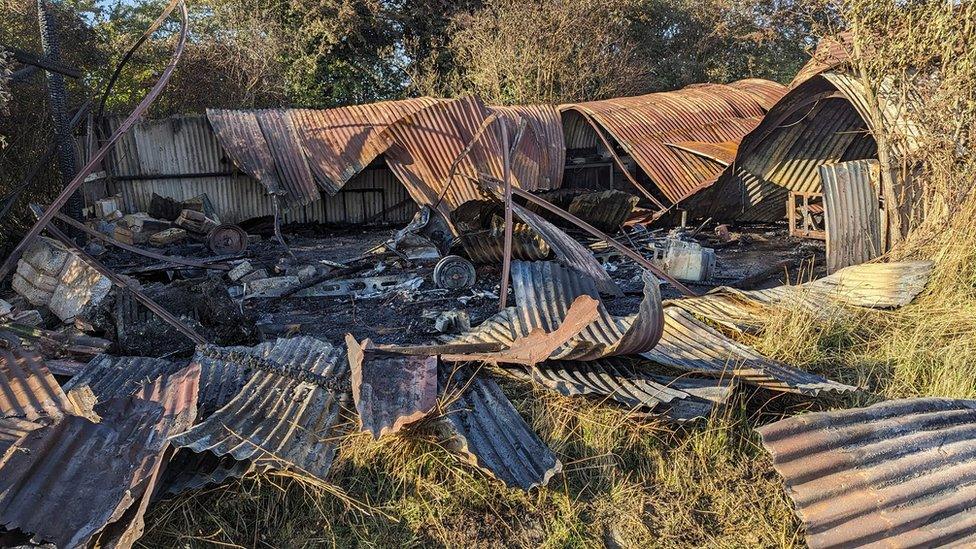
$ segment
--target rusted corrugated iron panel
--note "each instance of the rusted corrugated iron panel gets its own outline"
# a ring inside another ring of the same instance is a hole
[[[496,264],[501,262],[504,249],[504,228],[494,228],[468,233],[463,233],[459,236],[459,240],[466,254],[471,261],[478,264]],[[513,259],[536,261],[547,259],[550,255],[551,251],[548,245],[540,236],[526,224],[515,223],[513,228],[512,251]]]
[[[304,205],[318,200],[321,196],[310,168],[303,148],[296,131],[284,109],[257,110],[256,115],[258,123],[273,159],[279,181],[286,192],[286,200],[288,204]],[[326,184],[323,188],[332,189]]]
[[[583,294],[599,301],[599,293],[593,281],[553,262],[530,262],[512,261],[512,276],[516,305],[490,318],[472,331],[452,339],[455,343],[500,343],[507,348],[519,337],[524,337],[537,327],[551,333],[562,322],[574,300]],[[601,302],[598,308],[598,318],[549,357],[554,360],[592,360],[603,356],[626,355],[651,350],[660,338],[663,328],[663,319],[658,282],[650,273],[644,273],[644,297],[636,314],[626,317],[611,316]]]
[[[669,201],[675,203],[692,194],[721,171],[721,166],[695,155],[682,155],[665,144],[677,141],[703,141],[712,142],[739,141],[765,113],[772,93],[785,93],[786,88],[777,84],[751,80],[731,85],[707,84],[690,86],[677,91],[559,106],[562,112],[576,111],[593,117],[637,163]],[[582,136],[585,132],[579,119],[563,116],[567,126],[567,147],[588,146],[595,141]]]
[[[132,395],[144,385],[162,375],[170,375],[186,366],[186,362],[144,357],[118,357],[107,355],[98,355],[91,360],[83,370],[71,378],[63,387],[66,392],[82,387],[89,387],[100,403],[115,398],[124,398]]]
[[[805,81],[821,73],[846,63],[853,48],[853,36],[851,32],[845,31],[833,36],[825,36],[821,38],[811,58],[797,73],[788,86],[792,89]]]
[[[726,166],[732,163],[735,157],[739,144],[737,141],[728,141],[717,143],[712,143],[696,141],[680,141],[682,142],[668,143],[670,147],[693,153]]]
[[[437,372],[438,360],[436,356],[417,356],[397,355],[369,349],[368,339],[363,346],[347,333],[346,340],[351,376],[352,393],[363,431],[370,431],[376,440],[385,434],[398,432],[403,426],[419,420],[428,414],[437,404]]]
[[[192,366],[173,375],[158,379],[129,398],[111,400],[96,408],[102,420],[97,424],[79,416],[65,415],[61,421],[33,430],[16,443],[17,448],[0,457],[0,526],[33,534],[34,539],[52,542],[61,547],[85,546],[104,530],[101,543],[129,547],[142,532],[142,516],[164,460],[171,435],[186,429],[193,422],[200,370]]]
[[[33,421],[43,418],[55,419],[74,409],[64,392],[45,365],[40,355],[36,352],[22,348],[15,336],[10,336],[0,333],[0,418],[18,418]]]
[[[290,339],[278,339],[272,346],[264,345],[244,351],[231,348],[203,347],[198,350],[232,370],[244,367],[252,369],[250,378],[237,395],[204,421],[172,439],[176,446],[199,452],[209,451],[218,456],[230,455],[236,460],[253,462],[259,470],[287,468],[323,479],[331,466],[336,446],[331,433],[339,412],[339,399],[348,392],[348,364],[343,351],[309,336]]]
[[[389,101],[327,109],[289,109],[287,113],[302,142],[310,166],[319,182],[328,193],[333,195],[384,151],[372,137],[394,122],[436,102],[433,98],[423,97],[394,101]]]
[[[864,408],[805,414],[758,428],[764,446],[772,454],[774,468],[786,480],[786,489],[806,530],[806,543],[813,548],[842,547],[918,547],[971,546],[976,543],[976,486],[971,479],[976,460],[973,449],[976,438],[976,401],[933,398],[892,400]]]
[[[438,372],[438,387],[443,399],[448,403],[443,417],[439,422],[440,429],[448,439],[448,446],[465,457],[467,462],[489,473],[509,486],[528,490],[537,486],[545,486],[554,475],[562,470],[562,464],[550,450],[529,427],[495,382],[482,376],[473,376],[468,368],[453,370],[441,366]]]
[[[566,156],[566,150],[561,117],[556,107],[551,105],[519,105],[517,106],[491,106],[490,110],[504,115],[510,126],[510,134],[514,137],[519,119],[524,119],[531,130],[531,138],[527,145],[531,147],[538,146],[538,153],[533,149],[518,149],[522,154],[515,158],[516,162],[526,159],[539,163],[538,178],[534,181],[524,176],[520,178],[523,189],[531,191],[551,190],[561,187]]]
[[[43,423],[35,422],[15,417],[0,417],[0,456],[4,455],[8,448],[16,443],[29,433],[43,426]]]
[[[251,111],[208,109],[207,116],[219,144],[239,169],[264,185],[269,195],[283,193],[285,188],[279,180],[274,160],[257,118],[256,112]]]
[[[881,221],[881,212],[878,194],[877,162],[865,160],[822,165],[820,169],[824,198],[827,270],[831,273],[848,266],[864,263],[880,256],[882,252]]]
[[[609,357],[592,361],[550,361],[534,367],[524,366],[506,367],[506,371],[517,377],[529,380],[567,396],[588,395],[607,397],[631,409],[645,409],[665,416],[674,421],[685,421],[707,416],[716,404],[725,402],[731,394],[733,386],[729,380],[678,378],[646,373],[632,361],[621,357]]]
[[[729,338],[699,321],[686,311],[673,307],[665,309],[665,323],[664,334],[655,348],[642,354],[643,357],[661,364],[687,371],[728,377],[777,391],[816,395],[821,391],[847,392],[856,390],[856,387],[832,381],[821,376],[803,371],[760,355],[753,349]]]
[[[785,306],[794,309],[804,309],[812,314],[826,317],[843,313],[837,305],[888,309],[901,307],[909,303],[924,290],[934,266],[931,261],[910,261],[908,262],[863,264],[845,268],[818,280],[798,285],[785,285],[763,290],[744,291],[728,287],[719,287],[702,296],[669,300],[665,302],[665,308],[679,308],[698,316],[737,330],[750,331],[762,326],[772,307]]]
[[[787,90],[780,84],[776,82],[768,80],[755,78],[747,78],[727,84],[731,87],[747,93],[757,100],[764,111],[770,110],[782,97]]]
[[[569,205],[567,211],[599,229],[611,233],[616,232],[632,214],[639,201],[638,197],[629,193],[615,190],[609,190],[601,192],[581,194],[575,197]]]

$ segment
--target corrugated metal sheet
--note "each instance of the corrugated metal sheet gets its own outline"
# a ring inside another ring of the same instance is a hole
[[[161,375],[170,375],[186,366],[186,361],[176,362],[163,359],[143,357],[118,357],[107,355],[98,355],[92,359],[83,370],[71,378],[63,387],[66,392],[82,387],[89,387],[100,403],[110,399],[130,397],[146,383],[155,379]]]
[[[14,417],[0,417],[0,456],[4,455],[7,449],[23,438],[27,434],[43,426],[44,424]]]
[[[16,443],[17,448],[0,457],[0,526],[32,533],[35,539],[52,542],[61,547],[85,546],[110,523],[117,522],[101,542],[127,547],[141,534],[142,516],[168,447],[168,436],[188,428],[193,420],[198,389],[199,369],[191,366],[174,375],[159,379],[129,399],[114,399],[97,408],[102,421],[94,423],[82,417],[67,415],[59,422],[32,431]]]
[[[495,382],[480,376],[473,376],[468,368],[453,370],[441,367],[438,373],[439,392],[448,403],[443,417],[439,423],[442,431],[448,438],[448,446],[465,457],[469,463],[489,473],[509,486],[529,490],[536,486],[545,486],[554,475],[562,470],[562,464],[550,450],[529,427]]]
[[[217,485],[234,478],[239,478],[253,470],[253,464],[248,461],[237,461],[231,455],[217,456],[209,452],[197,453],[187,449],[179,449],[168,463],[159,483],[160,487],[156,497],[173,496],[212,485]]]
[[[896,308],[906,305],[924,290],[934,266],[931,261],[912,261],[908,262],[863,264],[845,268],[818,280],[794,286],[786,285],[763,290],[744,291],[728,287],[719,287],[702,296],[669,300],[665,302],[665,308],[680,308],[695,315],[737,330],[750,331],[761,326],[771,307],[780,306],[804,309],[815,315],[827,316],[844,313],[835,305],[844,304],[857,307]]]
[[[370,431],[376,440],[385,434],[398,432],[403,426],[422,419],[437,405],[437,370],[438,360],[436,356],[417,356],[395,355],[365,348],[351,336],[347,334],[346,339],[351,376],[352,393],[363,431]]]
[[[716,143],[739,140],[756,126],[768,107],[773,96],[785,94],[786,88],[773,82],[752,79],[730,85],[708,84],[689,86],[682,90],[560,106],[563,117],[568,149],[596,146],[596,137],[588,137],[582,117],[565,116],[569,112],[576,111],[592,116],[637,163],[669,201],[676,203],[689,196],[721,172],[723,166],[699,156],[670,148],[665,144],[681,141],[700,141]]]
[[[213,130],[205,116],[186,115],[138,122],[122,136],[117,144],[107,155],[104,164],[115,177],[144,177],[191,173],[212,173],[229,171],[230,166],[222,160],[223,151],[214,138]],[[109,116],[106,120],[106,130],[113,131],[119,126],[121,118]],[[246,140],[248,135],[238,135],[237,139]]]
[[[244,366],[253,370],[250,378],[237,395],[202,422],[173,439],[174,445],[198,452],[208,451],[218,456],[229,455],[240,461],[252,461],[259,470],[286,468],[324,479],[331,465],[336,450],[331,431],[339,413],[340,399],[348,392],[348,363],[342,352],[331,345],[309,337],[279,339],[272,345],[263,345],[244,351],[233,348],[203,347],[201,352],[224,364],[224,368],[234,370]]]
[[[882,252],[881,211],[877,189],[878,183],[876,175],[877,163],[868,159],[836,164],[826,164],[819,167],[823,187],[826,237],[826,258],[828,272],[832,273],[842,268],[863,263],[880,256]]]
[[[729,380],[701,379],[686,377],[677,378],[646,373],[631,360],[619,357],[609,357],[592,361],[550,361],[534,367],[526,366],[507,366],[506,371],[518,378],[526,379],[567,396],[588,395],[607,397],[631,409],[646,409],[675,421],[685,421],[707,416],[716,404],[724,403],[732,393],[733,385]]]
[[[0,418],[18,418],[33,421],[43,418],[57,418],[73,409],[64,392],[45,365],[40,355],[34,351],[23,349],[15,337],[0,333],[0,401]]]
[[[785,478],[787,490],[805,527],[807,544],[813,548],[840,547],[916,547],[973,546],[976,542],[976,486],[972,477],[976,459],[973,449],[976,438],[976,401],[930,398],[888,401],[865,408],[800,415],[758,428],[764,445],[772,453],[774,469]]]
[[[610,233],[618,231],[623,224],[632,214],[639,201],[638,197],[629,193],[616,190],[610,190],[596,193],[584,193],[577,196],[570,203],[567,210],[570,214],[574,215],[601,230]]]
[[[515,157],[516,162],[534,162],[538,164],[538,177],[535,182],[523,175],[521,181],[527,190],[549,190],[561,187],[566,159],[566,150],[561,117],[556,107],[551,105],[521,105],[501,107],[497,106],[488,107],[492,111],[503,115],[510,126],[510,134],[514,139],[518,119],[524,119],[531,134],[524,136],[524,145],[520,142],[519,154]]]
[[[847,392],[857,390],[855,387],[829,380],[821,376],[796,369],[785,364],[762,356],[753,349],[727,337],[697,320],[689,312],[669,306],[665,311],[665,321],[664,334],[656,347],[642,354],[643,357],[658,363],[688,371],[729,377],[773,390],[811,395],[816,395],[821,391]]]
[[[797,73],[789,85],[791,89],[816,75],[844,64],[853,50],[852,33],[848,31],[839,32],[836,36],[825,36],[821,38],[811,58]]]
[[[551,262],[530,262],[512,261],[512,276],[516,307],[509,308],[490,318],[469,333],[450,339],[457,343],[502,343],[507,349],[518,337],[526,337],[534,329],[540,328],[548,333],[554,331],[566,316],[570,306],[577,297],[585,294],[599,301],[599,294],[593,281]],[[615,317],[609,314],[601,302],[598,308],[598,318],[549,357],[554,360],[591,360],[605,356],[636,354],[653,348],[662,335],[663,317],[658,281],[649,272],[643,274],[644,284],[644,297],[636,314],[626,317]]]
[[[330,194],[334,194],[386,150],[385,146],[377,147],[379,143],[371,138],[390,124],[436,102],[434,98],[421,98],[390,101],[320,110],[306,109],[292,109],[287,111],[304,147],[309,164],[319,182]]]
[[[303,147],[289,117],[284,109],[268,109],[255,112],[257,120],[274,162],[277,173],[277,178],[286,193],[286,204],[304,205],[318,200],[321,196],[307,161]]]
[[[263,185],[269,194],[280,194],[285,192],[285,186],[279,180],[275,162],[258,120],[256,112],[250,111],[207,109],[207,116],[217,143],[239,169]],[[192,171],[182,173],[197,173]]]
[[[480,264],[496,264],[501,262],[504,250],[504,229],[500,227],[461,234],[459,240],[467,256],[472,262]],[[512,252],[513,259],[535,261],[547,259],[551,252],[550,247],[540,236],[526,224],[515,223],[513,227]]]
[[[738,141],[729,141],[717,143],[712,143],[696,141],[681,141],[666,144],[673,148],[682,150],[696,154],[723,165],[726,166],[733,162],[739,145]]]

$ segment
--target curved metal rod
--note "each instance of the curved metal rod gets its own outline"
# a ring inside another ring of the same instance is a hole
[[[44,212],[21,241],[4,261],[0,269],[0,281],[9,275],[17,261],[33,241],[45,228],[77,189],[81,187],[87,176],[91,174],[121,137],[142,116],[161,93],[171,76],[184,50],[188,32],[188,14],[186,6],[181,0],[177,0],[181,7],[182,27],[177,45],[168,64],[157,82],[137,106],[112,134],[106,142],[89,160]],[[172,9],[169,5],[163,15],[168,15]]]
[[[138,48],[156,31],[169,16],[180,0],[170,0],[170,2],[159,16],[128,51],[124,55],[116,67],[106,86],[98,105],[95,117],[95,119],[101,121],[103,117],[104,108],[114,86],[124,67]],[[184,29],[187,25],[187,21],[184,17]],[[183,9],[186,11],[185,3]]]

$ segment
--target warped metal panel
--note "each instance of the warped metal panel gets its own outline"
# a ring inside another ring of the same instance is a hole
[[[639,201],[638,197],[629,193],[616,190],[610,190],[594,193],[584,193],[575,197],[566,211],[601,230],[612,234],[618,231],[623,224],[632,214]]]
[[[159,483],[160,487],[156,497],[174,496],[208,486],[221,484],[231,479],[242,477],[253,470],[253,465],[248,461],[237,461],[231,455],[217,456],[209,452],[197,453],[187,449],[179,449],[168,463]]]
[[[562,113],[576,111],[593,117],[637,163],[664,195],[674,204],[700,190],[702,184],[714,178],[722,169],[722,165],[695,155],[681,154],[665,144],[677,141],[698,141],[715,142],[738,141],[755,126],[766,111],[774,94],[785,94],[786,88],[777,84],[753,79],[731,85],[709,84],[694,85],[675,91],[559,106]],[[571,127],[567,132],[568,147],[586,146],[594,140],[587,139],[581,143],[571,143],[569,139],[578,140],[584,126],[571,118],[567,121]]]
[[[358,343],[352,335],[347,335],[346,340],[351,376],[352,393],[363,431],[370,431],[376,440],[385,434],[398,432],[403,426],[422,419],[437,405],[437,370],[438,360],[436,356],[419,356],[397,355],[369,349]]]
[[[0,457],[13,445],[20,440],[27,434],[43,426],[43,423],[34,422],[15,417],[0,417]]]
[[[526,379],[567,396],[584,395],[607,397],[631,409],[643,408],[662,415],[674,421],[686,421],[707,416],[716,404],[724,403],[731,394],[734,386],[729,380],[703,379],[684,377],[677,378],[647,373],[631,361],[620,357],[609,357],[592,361],[549,361],[536,367],[524,366],[506,366],[506,371],[517,378]]]
[[[793,368],[781,362],[763,357],[751,348],[725,336],[695,319],[689,312],[673,307],[665,308],[665,323],[664,334],[656,347],[640,356],[658,363],[687,371],[732,377],[737,380],[777,391],[816,395],[821,391],[851,392],[858,388],[829,380],[821,376]]]
[[[533,329],[540,328],[547,332],[553,332],[566,316],[573,301],[583,294],[599,301],[599,293],[593,280],[551,262],[532,262],[512,261],[512,276],[516,307],[511,307],[490,318],[470,332],[450,339],[451,343],[500,343],[507,348],[518,338],[528,336]],[[635,354],[649,350],[656,345],[661,336],[664,324],[658,281],[648,272],[643,273],[644,297],[636,314],[624,317],[612,317],[600,301],[597,319],[552,353],[549,358],[555,360],[591,360],[606,356]]]
[[[679,308],[696,315],[737,330],[750,331],[761,326],[771,307],[782,306],[805,309],[813,314],[825,317],[844,313],[835,305],[844,304],[851,306],[888,309],[905,306],[924,290],[934,266],[932,261],[911,261],[907,262],[865,264],[847,267],[823,278],[803,284],[778,286],[770,289],[745,291],[727,287],[719,287],[702,296],[667,300],[664,308]]]
[[[252,369],[251,377],[237,395],[204,421],[173,439],[174,445],[200,453],[208,451],[218,456],[229,455],[239,461],[252,461],[259,470],[287,468],[323,479],[331,466],[335,451],[335,443],[331,432],[339,413],[339,400],[348,390],[348,362],[341,351],[329,344],[310,337],[301,337],[290,339],[279,339],[272,345],[264,345],[242,351],[238,348],[201,347],[199,351],[224,364],[225,368],[236,369],[242,366]]]
[[[540,145],[538,153],[526,151],[520,156],[538,161],[539,165],[538,179],[534,181],[524,177],[520,181],[524,190],[533,191],[551,190],[561,187],[566,156],[566,149],[561,118],[557,107],[550,105],[518,105],[504,107],[496,106],[488,107],[492,111],[506,115],[513,127],[518,118],[524,119],[532,132],[533,141]],[[513,128],[511,134],[515,133]]]
[[[844,64],[849,59],[849,53],[853,50],[852,33],[848,31],[843,31],[834,36],[825,36],[821,38],[811,58],[798,72],[790,83],[789,88],[793,88],[816,75]]]
[[[471,261],[478,264],[493,264],[500,263],[503,257],[504,247],[504,229],[500,227],[461,234],[459,240],[466,254]],[[551,252],[550,248],[540,235],[523,223],[515,223],[513,228],[512,251],[512,259],[535,261],[547,259]]]
[[[46,366],[38,353],[21,347],[16,337],[0,333],[0,401],[0,418],[20,418],[31,422],[43,418],[56,418],[74,409],[64,392]]]
[[[551,451],[530,428],[495,382],[482,376],[472,376],[470,369],[462,368],[454,371],[441,367],[438,372],[438,384],[441,395],[448,403],[445,415],[439,422],[440,429],[447,438],[447,446],[465,457],[469,463],[489,473],[509,486],[528,490],[537,486],[545,486],[553,476],[562,470],[562,464]]]
[[[9,451],[0,458],[0,526],[32,533],[35,539],[53,542],[60,547],[83,547],[108,526],[112,529],[105,542],[127,547],[141,534],[142,516],[162,465],[170,436],[187,428],[193,422],[200,369],[191,366],[171,376],[160,378],[128,399],[113,399],[95,408],[102,420],[97,424],[79,416],[67,415],[57,422],[32,431],[16,442],[17,451]]]
[[[389,101],[327,109],[291,109],[287,112],[301,140],[310,166],[319,182],[328,193],[333,195],[381,154],[386,150],[371,138],[394,122],[436,102],[433,98],[424,97],[394,101]]]
[[[297,134],[284,109],[268,109],[256,111],[257,121],[266,141],[277,172],[277,178],[286,192],[286,200],[288,204],[304,205],[316,201],[321,197]]]
[[[671,147],[693,153],[726,166],[733,162],[737,151],[739,143],[735,141],[728,141],[717,143],[713,143],[697,141],[680,141],[667,144]]]
[[[786,480],[786,488],[806,529],[806,540],[811,548],[842,547],[916,547],[973,546],[976,542],[976,483],[972,474],[976,466],[976,401],[933,398],[892,400],[864,408],[805,414],[757,428],[764,446],[772,454],[774,468]]]
[[[868,159],[842,163],[820,165],[820,174],[823,186],[826,239],[826,256],[828,272],[833,273],[842,268],[867,262],[882,254],[881,226],[881,212],[874,174],[877,163]]]
[[[66,392],[82,387],[89,387],[100,403],[111,399],[128,397],[135,393],[146,383],[155,379],[161,375],[170,375],[186,366],[185,361],[171,361],[163,359],[143,357],[118,357],[107,355],[98,355],[90,360],[84,369],[69,380],[63,387]]]
[[[273,156],[263,134],[255,112],[251,111],[207,109],[207,117],[211,124],[216,138],[220,145],[239,169],[264,185],[269,194],[279,194],[285,191],[278,177]]]

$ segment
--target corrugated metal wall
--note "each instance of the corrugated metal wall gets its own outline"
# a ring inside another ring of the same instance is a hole
[[[181,201],[206,192],[224,222],[239,222],[249,218],[273,214],[273,204],[263,185],[252,178],[237,171],[222,150],[206,117],[202,116],[182,116],[137,123],[120,141],[104,162],[107,179],[86,184],[85,194],[88,201],[120,193],[125,212],[147,211],[154,193]],[[283,222],[360,223],[406,223],[417,209],[412,202],[381,215],[385,210],[409,200],[406,190],[385,166],[378,165],[363,171],[349,181],[338,194],[286,211],[283,216]],[[112,119],[109,130],[118,122]]]

